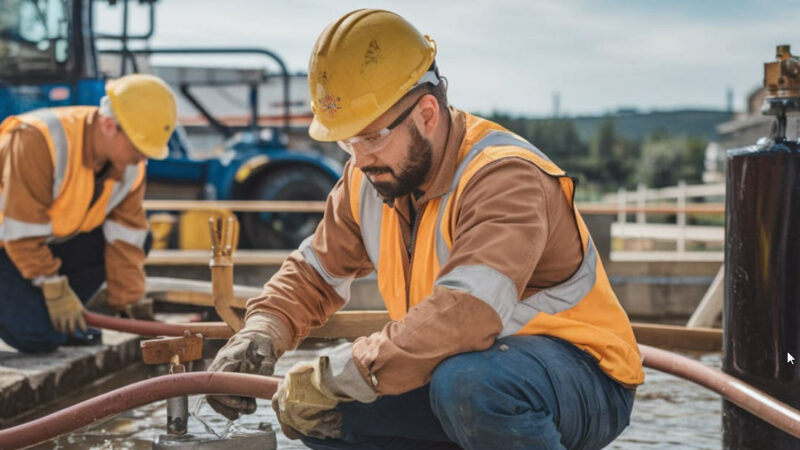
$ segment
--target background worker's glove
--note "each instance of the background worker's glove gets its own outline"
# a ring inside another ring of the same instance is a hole
[[[82,302],[69,285],[67,277],[63,276],[56,276],[37,280],[35,284],[42,290],[49,316],[54,329],[59,332],[71,335],[78,329],[84,332],[86,331],[86,323],[83,315],[84,309]]]
[[[342,438],[342,414],[334,409],[339,403],[356,400],[367,404],[378,398],[376,392],[363,378],[353,362],[351,344],[347,344],[334,349],[328,356],[324,356],[312,361],[299,362],[292,367],[281,382],[272,400],[272,406],[275,411],[284,434],[291,439],[299,439],[302,435],[321,439]]]
[[[275,342],[286,341],[286,337],[277,334],[286,331],[282,322],[273,316],[266,314],[254,314],[248,318],[243,328],[231,337],[225,346],[221,348],[206,371],[213,372],[234,372],[256,374],[268,376],[273,374],[275,364],[279,356],[278,352],[275,347]],[[210,406],[217,412],[230,420],[236,420],[243,414],[252,414],[256,409],[256,403],[254,398],[234,395],[207,395],[206,399]]]

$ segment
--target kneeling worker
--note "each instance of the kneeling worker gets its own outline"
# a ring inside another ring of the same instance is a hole
[[[7,118],[0,126],[0,310],[0,338],[20,351],[31,352],[49,351],[68,342],[80,342],[86,329],[83,304],[107,281],[107,305],[119,311],[139,301],[145,292],[144,245],[148,234],[146,218],[142,203],[145,189],[145,158],[166,158],[166,144],[175,127],[177,112],[173,93],[163,81],[153,76],[133,74],[108,82],[100,107],[79,106],[43,109]]]
[[[351,281],[377,271],[377,284],[392,320],[381,330],[315,360],[295,364],[281,384],[272,402],[285,434],[317,449],[384,448],[464,448],[471,449],[602,448],[619,435],[629,422],[635,389],[644,379],[640,355],[628,317],[617,300],[586,227],[573,202],[574,182],[537,147],[498,125],[447,105],[447,83],[437,70],[435,43],[398,15],[382,10],[355,10],[324,29],[310,57],[309,80],[314,118],[309,135],[318,141],[335,141],[351,156],[343,176],[329,196],[324,217],[313,236],[305,240],[266,284],[261,296],[248,300],[246,324],[220,351],[208,370],[271,374],[276,360],[349,301]],[[253,399],[231,396],[208,396],[211,406],[231,419],[255,410]]]

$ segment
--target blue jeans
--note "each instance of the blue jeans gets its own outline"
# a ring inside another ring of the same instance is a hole
[[[398,396],[385,396],[370,404],[352,402],[340,404],[337,409],[343,413],[343,440],[303,438],[305,445],[318,450],[346,449],[600,449],[614,440],[629,423],[635,390],[626,388],[606,375],[591,356],[566,341],[546,336],[512,336],[497,340],[492,347],[484,351],[460,354],[443,361],[435,370],[429,385]]]
[[[68,336],[54,330],[51,323],[41,290],[23,277],[6,253],[5,249],[0,249],[0,339],[20,351],[32,353],[50,351],[67,342]],[[80,234],[62,243],[49,245],[54,256],[61,259],[62,263],[59,273],[68,277],[69,283],[76,294],[84,303],[95,293],[105,280],[104,250],[105,242],[101,226],[90,232]]]

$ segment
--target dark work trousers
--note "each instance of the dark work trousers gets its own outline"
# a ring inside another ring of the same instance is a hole
[[[343,415],[343,440],[302,437],[305,445],[318,450],[362,449],[521,449],[600,449],[609,444],[629,424],[635,390],[626,388],[606,375],[590,355],[565,341],[547,336],[512,336],[499,339],[486,351],[465,353],[446,359],[434,371],[429,385],[401,395],[381,397],[373,403],[345,402],[336,407]]]
[[[20,351],[32,353],[50,351],[67,342],[68,336],[54,330],[51,323],[41,290],[23,277],[6,253],[5,249],[0,249],[0,339]],[[104,248],[105,244],[102,227],[98,227],[90,232],[79,234],[64,242],[49,245],[54,256],[61,259],[62,263],[59,273],[67,277],[71,287],[82,302],[86,303],[102,284],[105,280]]]

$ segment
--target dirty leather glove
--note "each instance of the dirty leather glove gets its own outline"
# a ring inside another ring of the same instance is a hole
[[[342,438],[342,413],[335,410],[338,403],[357,400],[363,403],[370,403],[376,399],[377,395],[373,389],[364,379],[354,364],[351,354],[351,344],[346,344],[333,350],[330,354],[311,361],[305,361],[295,364],[280,383],[272,400],[272,406],[275,411],[283,432],[290,440],[306,436],[322,439],[333,438]]]
[[[225,346],[219,351],[206,371],[213,372],[235,372],[257,374],[268,376],[273,374],[275,364],[278,358],[279,354],[275,347],[275,342],[285,341],[286,337],[275,335],[286,330],[280,319],[266,314],[254,314],[247,319],[245,327],[231,337]],[[234,395],[207,395],[206,399],[210,406],[217,412],[230,420],[235,420],[243,414],[252,414],[256,409],[256,403],[254,398]]]
[[[84,309],[82,302],[68,284],[68,279],[64,276],[58,276],[41,279],[34,282],[41,288],[50,319],[55,330],[59,332],[72,335],[78,329],[84,332],[86,331],[86,323],[83,315]]]

